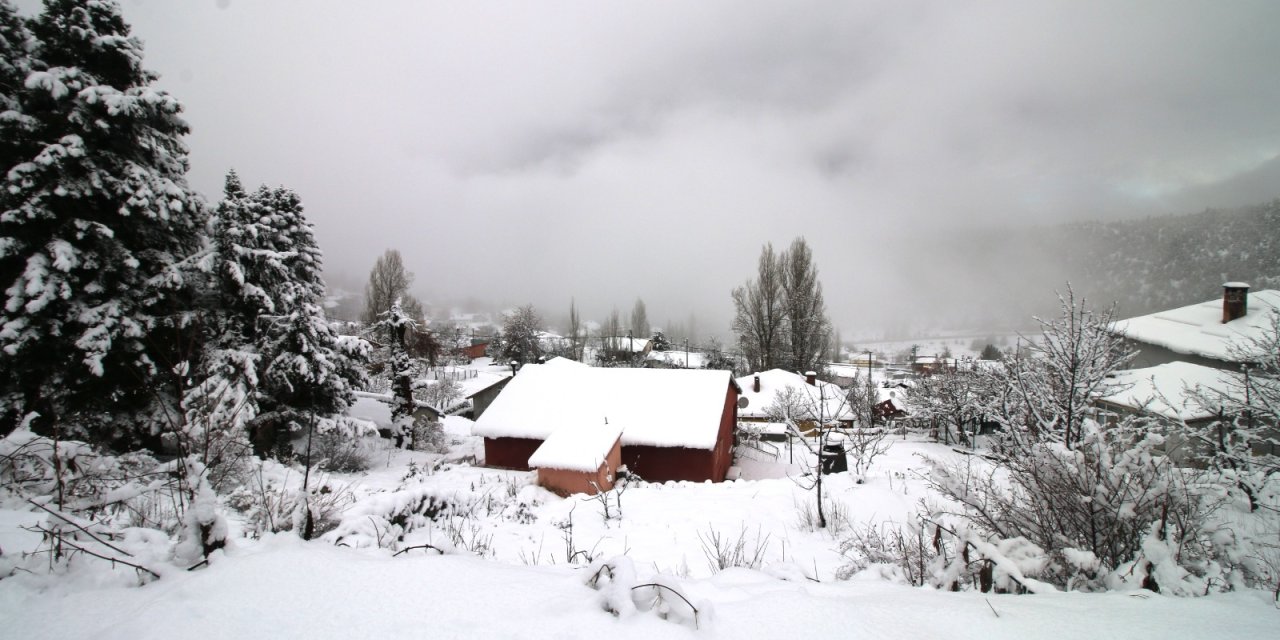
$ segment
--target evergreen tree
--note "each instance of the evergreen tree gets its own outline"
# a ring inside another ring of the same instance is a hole
[[[211,243],[201,263],[214,293],[203,302],[204,356],[191,376],[197,383],[184,397],[187,420],[181,431],[195,444],[189,447],[212,470],[215,462],[247,451],[250,434],[258,454],[270,454],[280,435],[330,422],[330,417],[349,407],[354,389],[364,384],[368,344],[356,338],[338,336],[326,322],[320,303],[325,289],[321,274],[321,255],[297,194],[288,189],[263,187],[247,195],[234,171],[228,174],[223,197],[211,222]]]
[[[5,113],[6,117],[0,119],[0,166],[7,168],[14,166],[25,158],[35,155],[30,150],[29,126],[34,120],[22,112],[19,94],[24,88],[25,79],[31,70],[34,41],[25,21],[8,0],[0,0],[0,113]]]
[[[385,328],[392,338],[390,342],[391,355],[389,363],[393,400],[391,417],[392,433],[397,446],[404,446],[406,440],[413,434],[415,423],[416,404],[412,394],[413,388],[412,363],[406,348],[406,335],[413,330],[415,322],[403,309],[401,301],[397,299],[383,316],[379,324]]]
[[[174,266],[197,251],[205,216],[202,201],[186,184],[187,150],[180,137],[189,131],[177,100],[151,86],[157,76],[142,67],[142,46],[130,33],[115,2],[81,0],[48,0],[42,13],[28,24],[34,38],[31,58],[5,56],[0,79],[7,87],[28,68],[24,82],[5,98],[13,115],[4,117],[5,139],[0,195],[0,285],[4,298],[0,313],[0,431],[8,431],[27,414],[39,413],[32,427],[48,431],[58,424],[74,435],[100,440],[134,439],[151,423],[133,414],[163,398],[160,385],[170,368],[182,359],[175,336],[183,305],[182,273]],[[7,4],[0,11],[0,28],[7,51],[21,51],[23,36]]]
[[[257,398],[259,415],[252,420],[258,451],[265,452],[283,432],[293,432],[313,423],[317,416],[326,417],[341,413],[353,402],[355,389],[365,384],[364,364],[370,347],[361,339],[339,336],[326,322],[321,304],[325,290],[321,254],[297,194],[290,189],[262,187],[249,198],[242,197],[232,173],[228,180],[228,206],[220,211],[219,225],[225,225],[216,233],[226,241],[219,245],[222,283],[240,327],[244,327],[245,345],[260,352]]]
[[[518,308],[506,317],[502,333],[505,342],[503,354],[504,358],[517,360],[524,364],[534,362],[544,354],[540,341],[540,334],[542,330],[542,319],[531,304]]]

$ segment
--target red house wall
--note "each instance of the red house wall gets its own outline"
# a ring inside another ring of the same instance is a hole
[[[492,467],[520,470],[529,470],[528,459],[543,442],[543,440],[519,438],[484,438],[485,465]]]

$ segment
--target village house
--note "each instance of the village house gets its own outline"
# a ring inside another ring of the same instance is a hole
[[[600,470],[604,438],[588,440],[580,435],[594,430],[620,430],[619,461],[640,478],[650,481],[723,481],[729,469],[740,389],[727,371],[590,367],[559,358],[547,364],[524,365],[477,421],[472,432],[484,438],[485,464],[495,467],[528,470],[540,463],[562,470],[585,475],[577,480],[583,482]],[[545,444],[549,448],[535,456]]]
[[[847,400],[847,392],[835,384],[818,380],[815,372],[808,372],[804,375],[780,369],[773,369],[737,378],[737,384],[742,390],[742,397],[745,401],[739,410],[739,416],[745,426],[759,432],[761,439],[780,441],[786,439],[787,429],[785,424],[777,422],[776,403],[780,394],[791,390],[804,406],[800,416],[802,429],[810,429],[820,420],[826,424],[837,423],[842,427],[852,427],[854,414]]]
[[[1234,416],[1224,407],[1239,406],[1244,400],[1245,386],[1272,383],[1255,378],[1250,381],[1242,367],[1254,358],[1250,351],[1273,330],[1271,314],[1280,312],[1280,291],[1264,290],[1250,293],[1248,284],[1237,282],[1224,283],[1222,298],[1112,323],[1111,332],[1127,339],[1138,352],[1132,362],[1135,368],[1113,374],[1114,390],[1096,402],[1104,416],[1126,413],[1154,416],[1161,419],[1168,440],[1166,448],[1175,458],[1185,459],[1191,451],[1211,447],[1213,442],[1189,441],[1188,436],[1216,423],[1226,436]],[[1259,445],[1271,452],[1272,445]]]
[[[1165,449],[1175,460],[1185,460],[1191,453],[1211,449],[1218,432],[1207,428],[1215,425],[1222,430],[1221,437],[1228,437],[1234,417],[1230,407],[1237,407],[1244,402],[1244,381],[1242,373],[1180,361],[1175,361],[1149,367],[1119,371],[1110,376],[1110,391],[1094,403],[1100,409],[1098,417],[1104,421],[1114,420],[1125,414],[1150,416],[1158,419],[1162,434],[1167,437]],[[1274,447],[1267,443],[1255,447],[1255,453],[1273,452]],[[1192,440],[1188,435],[1197,433],[1207,434],[1208,440]],[[1254,380],[1252,384],[1270,384],[1266,381]]]
[[[873,410],[875,422],[879,424],[891,422],[908,417],[906,397],[908,386],[903,383],[887,382],[876,387],[877,398]]]
[[[1247,349],[1253,340],[1261,339],[1271,329],[1270,314],[1280,310],[1280,290],[1263,290],[1250,293],[1248,283],[1229,282],[1223,285],[1223,296],[1219,299],[1114,322],[1110,328],[1113,333],[1128,339],[1139,352],[1131,364],[1137,369],[1178,361],[1183,361],[1214,368],[1235,370],[1247,355]]]
[[[643,362],[653,350],[653,344],[651,340],[646,338],[627,336],[605,336],[600,338],[600,350],[599,354],[601,359],[608,362]]]

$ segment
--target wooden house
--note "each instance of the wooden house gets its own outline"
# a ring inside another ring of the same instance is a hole
[[[487,466],[527,470],[531,468],[530,459],[549,438],[561,430],[571,433],[585,429],[620,429],[620,460],[631,472],[648,481],[723,481],[730,465],[739,389],[728,371],[613,368],[599,368],[566,364],[559,366],[551,364],[525,365],[477,421],[472,432],[483,438]]]

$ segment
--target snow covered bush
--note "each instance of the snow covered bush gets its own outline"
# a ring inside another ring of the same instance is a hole
[[[1228,524],[1215,515],[1224,505],[1210,488],[1190,483],[1200,472],[1178,468],[1165,456],[1163,437],[1153,432],[1147,419],[1133,418],[1105,427],[1089,421],[1081,423],[1082,436],[1071,449],[1059,442],[1044,442],[1021,448],[1019,455],[1006,457],[993,467],[979,468],[973,460],[947,462],[929,459],[931,487],[960,507],[949,515],[991,540],[1025,539],[1043,549],[1049,559],[1042,578],[1062,588],[1092,590],[1133,586],[1191,596],[1256,583],[1261,577],[1239,538],[1229,532]]]
[[[227,528],[203,465],[194,457],[180,458],[163,464],[146,454],[108,455],[82,442],[55,440],[38,436],[23,428],[0,440],[0,485],[5,501],[15,506],[23,505],[47,517],[30,530],[42,534],[42,547],[7,570],[65,572],[85,558],[107,561],[105,566],[135,571],[142,582],[162,576],[166,565],[190,566],[226,544]]]
[[[934,521],[929,517],[922,517],[904,526],[882,525],[878,528],[871,524],[855,530],[841,542],[840,552],[848,561],[837,573],[842,580],[869,569],[883,578],[915,586],[928,586],[946,590],[977,589],[983,592],[1014,593],[1048,591],[1054,588],[1034,578],[1043,573],[1047,565],[1046,555],[1040,547],[1020,537],[1003,540],[991,540],[962,523],[957,526],[947,526]]]
[[[304,516],[303,507],[310,510],[312,518],[312,537],[318,537],[338,527],[342,515],[355,500],[355,495],[350,486],[337,481],[322,473],[312,480],[306,490],[300,486],[301,478],[291,469],[273,461],[257,461],[251,480],[236,488],[226,499],[228,506],[244,515],[243,527],[246,535],[257,538],[266,534],[290,531],[302,532],[299,521]]]
[[[763,535],[758,527],[753,538],[749,539],[747,530],[744,524],[736,538],[722,533],[713,527],[709,527],[705,532],[700,531],[697,536],[701,542],[704,555],[713,573],[733,567],[740,567],[759,570],[763,565],[764,559],[769,547],[770,535]]]
[[[368,470],[372,466],[374,458],[381,446],[381,439],[375,436],[354,436],[334,431],[329,431],[315,436],[313,443],[312,457],[316,466],[327,471],[342,473],[354,473]]]
[[[337,528],[328,537],[337,545],[361,548],[374,547],[400,551],[413,546],[429,546],[442,552],[457,549],[462,549],[483,554],[489,550],[489,544],[476,522],[475,514],[481,503],[480,496],[463,492],[444,491],[431,487],[420,486],[394,492],[374,495],[349,510]]]
[[[586,585],[599,592],[598,603],[602,609],[622,619],[630,618],[640,612],[652,611],[661,619],[697,629],[711,617],[711,605],[704,600],[694,601],[687,596],[676,579],[660,574],[654,576],[642,583],[638,578],[634,563],[627,556],[616,556],[607,560],[595,560],[586,569]]]

